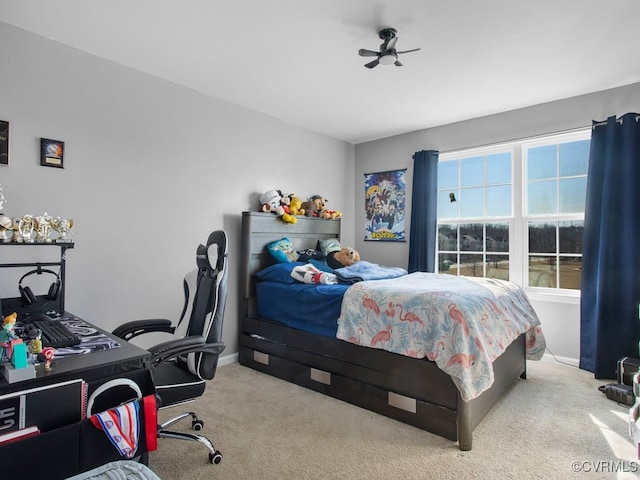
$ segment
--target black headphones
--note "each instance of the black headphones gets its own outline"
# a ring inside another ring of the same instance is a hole
[[[59,274],[51,270],[40,268],[28,272],[20,278],[18,287],[21,298],[25,305],[32,305],[37,302],[37,298],[29,286],[22,286],[22,283],[25,278],[33,274],[37,274],[48,273],[56,276],[56,280],[49,288],[46,298],[48,300],[56,300],[60,290],[61,280]]]

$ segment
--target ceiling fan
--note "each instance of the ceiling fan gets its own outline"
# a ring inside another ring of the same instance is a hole
[[[365,57],[377,57],[376,59],[364,65],[366,67],[371,69],[379,64],[388,65],[393,64],[397,66],[404,66],[398,59],[398,55],[400,54],[412,52],[420,50],[419,48],[403,51],[397,51],[395,47],[398,37],[396,36],[397,30],[393,28],[383,28],[378,34],[380,39],[384,40],[380,47],[378,52],[365,49],[359,49],[359,55]]]

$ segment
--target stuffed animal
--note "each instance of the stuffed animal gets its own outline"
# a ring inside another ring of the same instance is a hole
[[[290,195],[283,194],[281,190],[276,190],[277,192],[280,196],[280,204],[283,208],[286,213],[290,214]]]
[[[350,247],[342,247],[340,250],[328,253],[326,260],[328,266],[335,269],[350,266],[360,261],[360,256],[358,252],[354,249]]]
[[[325,209],[320,212],[320,214],[321,218],[333,220],[334,219],[339,218],[342,216],[342,212],[335,210],[331,210]]]
[[[261,195],[260,199],[261,207],[261,211],[268,213],[273,213],[279,216],[284,222],[293,224],[297,222],[297,219],[292,215],[286,212],[281,202],[282,198],[281,194],[276,190],[269,190]]]
[[[290,212],[288,212],[292,215],[305,215],[305,209],[301,207],[303,203],[300,198],[294,195],[290,196],[289,208]]]
[[[309,217],[318,217],[322,218],[322,212],[325,208],[326,199],[319,195],[313,195],[305,202],[303,202],[302,207],[306,211],[305,215]]]
[[[338,284],[337,277],[335,274],[321,271],[310,263],[303,265],[294,267],[290,274],[291,277],[300,282],[311,284]]]

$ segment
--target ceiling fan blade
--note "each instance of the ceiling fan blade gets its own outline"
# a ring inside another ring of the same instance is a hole
[[[378,56],[380,52],[376,52],[371,50],[364,49],[360,49],[358,52],[360,56],[367,57]]]
[[[400,61],[396,60],[394,63],[395,66],[403,66],[403,65]]]
[[[379,64],[379,59],[375,59],[375,60],[364,65],[365,67],[370,69],[373,68]]]
[[[397,37],[392,37],[386,45],[385,50],[386,51],[392,50],[395,46],[396,43],[398,39]]]
[[[413,49],[404,51],[398,51],[395,53],[399,54],[408,53],[418,51],[422,49],[420,48],[415,48],[417,49]]]

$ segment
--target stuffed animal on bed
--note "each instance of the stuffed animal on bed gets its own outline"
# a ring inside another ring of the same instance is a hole
[[[326,262],[328,266],[335,269],[350,266],[360,261],[360,256],[358,252],[354,249],[350,247],[342,247],[340,250],[331,252],[327,254]]]
[[[292,278],[300,282],[310,284],[337,284],[338,282],[335,274],[321,271],[310,263],[303,265],[294,267],[290,274]]]

